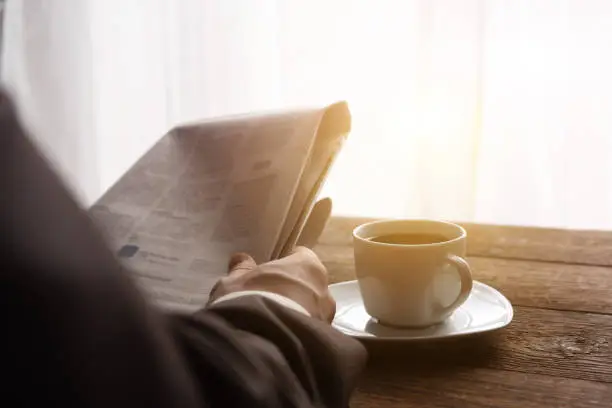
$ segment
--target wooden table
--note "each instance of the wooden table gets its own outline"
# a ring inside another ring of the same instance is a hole
[[[462,340],[442,341],[425,344],[396,344],[366,343],[370,354],[369,366],[351,404],[353,408],[424,407],[612,407],[612,232],[578,231],[474,225],[464,225],[468,232],[468,258],[476,279],[497,288],[509,298],[515,309],[514,319],[510,326],[497,332]],[[351,230],[367,219],[334,218],[330,222],[319,244],[315,249],[329,270],[332,283],[354,279],[351,240]]]

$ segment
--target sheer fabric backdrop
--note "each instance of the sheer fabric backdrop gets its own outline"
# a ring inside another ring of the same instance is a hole
[[[91,203],[170,127],[179,122],[236,112],[348,100],[354,116],[354,129],[324,191],[335,200],[335,214],[393,217],[429,217],[478,222],[586,228],[612,228],[612,23],[612,3],[605,0],[410,0],[309,0],[59,0],[47,1],[7,0],[2,49],[2,74],[39,142],[86,204]]]

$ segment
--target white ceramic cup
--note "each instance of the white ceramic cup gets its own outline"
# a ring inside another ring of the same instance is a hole
[[[423,327],[442,322],[467,299],[471,291],[473,282],[469,265],[464,259],[466,250],[466,231],[460,226],[446,222],[427,220],[388,220],[363,224],[353,231],[354,250],[356,273],[366,312],[383,324],[407,327]],[[389,234],[433,234],[445,238],[442,242],[422,244],[394,244],[375,242],[369,239]]]

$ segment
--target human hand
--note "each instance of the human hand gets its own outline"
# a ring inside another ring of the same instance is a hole
[[[283,258],[257,265],[251,256],[241,253],[233,255],[230,261],[228,275],[220,279],[211,291],[209,303],[229,293],[250,290],[257,290],[271,292],[284,296],[296,302],[306,309],[312,317],[326,321],[331,322],[335,314],[336,305],[328,289],[328,278],[326,269],[314,252],[305,247],[296,247],[289,255]]]

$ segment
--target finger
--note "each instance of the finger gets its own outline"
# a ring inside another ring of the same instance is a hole
[[[287,258],[295,259],[299,259],[303,262],[305,261],[316,267],[318,269],[322,269],[326,272],[325,268],[323,264],[315,252],[308,248],[303,246],[296,246],[290,253]]]
[[[228,274],[235,270],[240,269],[250,269],[256,267],[257,265],[253,258],[249,255],[245,253],[236,253],[231,256],[229,261],[228,268]]]
[[[296,270],[298,275],[309,282],[326,287],[328,284],[328,272],[326,268],[315,252],[308,248],[300,246],[298,246],[286,257],[280,261],[289,265],[299,266]]]
[[[323,198],[315,203],[296,243],[299,245],[304,246],[312,249],[316,244],[324,229],[331,214],[332,206],[332,202],[330,198]]]
[[[288,256],[295,254],[306,253],[312,252],[310,249],[304,246],[295,246],[290,252]]]
[[[318,259],[317,255],[310,249],[306,247],[302,246],[296,246],[291,251],[287,256],[287,257],[296,256],[302,257],[306,259]]]

